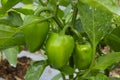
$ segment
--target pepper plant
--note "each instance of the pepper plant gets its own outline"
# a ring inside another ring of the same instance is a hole
[[[6,58],[12,66],[16,67],[18,53],[26,47],[29,52],[34,53],[37,51],[42,51],[45,56],[46,56],[45,60],[35,61],[31,62],[26,74],[25,80],[39,80],[46,67],[49,66],[61,72],[51,79],[54,80],[58,80],[62,78],[64,80],[117,80],[117,78],[111,78],[108,73],[114,69],[120,67],[119,63],[120,59],[120,22],[120,13],[119,0],[1,0],[0,17],[0,40],[1,60],[2,58],[2,54],[5,54]]]

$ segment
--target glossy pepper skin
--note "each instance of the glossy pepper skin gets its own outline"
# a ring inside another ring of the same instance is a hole
[[[46,21],[36,22],[40,19],[44,19],[41,17],[41,18],[34,16],[28,16],[26,22],[27,26],[26,24],[25,28],[23,28],[23,32],[25,37],[25,41],[29,51],[31,52],[35,52],[35,51],[39,50],[44,42],[44,41],[46,38],[47,34],[49,30],[49,25],[48,21]]]
[[[65,65],[66,65],[73,51],[74,47],[74,40],[71,36],[62,34],[54,33],[52,34],[51,34],[47,41],[46,45],[46,49],[48,58],[48,62],[51,63],[49,64],[55,68],[59,69],[63,67]]]
[[[74,56],[74,62],[76,66],[79,70],[86,69],[90,66],[92,59],[92,49],[90,44],[85,44],[79,45],[81,44],[76,44]]]

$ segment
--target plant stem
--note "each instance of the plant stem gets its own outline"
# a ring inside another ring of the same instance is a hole
[[[109,76],[109,74],[110,70],[109,69],[105,69],[105,75]]]
[[[59,6],[60,5],[56,4],[56,7],[54,15],[57,16]]]
[[[53,18],[60,28],[62,29],[64,26],[61,20],[57,17],[58,9],[59,5],[57,3],[56,8],[54,13],[54,17]]]
[[[71,56],[69,61],[69,65],[73,68],[74,68],[74,65],[73,56]],[[69,79],[72,80],[73,80],[74,76],[75,75],[69,75]]]
[[[72,32],[78,37],[81,42],[83,42],[83,40],[81,34],[76,30],[72,27],[71,28]]]
[[[76,3],[72,1],[71,4],[72,2],[73,11],[73,15],[71,23],[72,24],[71,28],[74,33],[80,38],[80,35],[74,30],[75,22],[76,24],[76,19],[78,11]],[[74,65],[73,56],[71,56],[69,61],[69,65],[73,68],[74,68]],[[69,79],[72,80],[74,80],[74,75],[69,75]]]
[[[65,26],[60,32],[60,34],[65,34],[66,30],[70,27],[69,25],[65,25]]]
[[[65,75],[62,73],[61,72],[63,80],[66,80]]]
[[[47,11],[51,13],[53,13],[55,12],[51,9],[47,7],[42,7],[44,8],[38,8],[34,14],[34,15],[39,16],[41,12]]]
[[[84,78],[90,73],[90,72],[93,68],[95,59],[96,49],[97,44],[96,41],[95,32],[94,34],[95,30],[95,24],[94,20],[93,20],[93,24],[92,35],[93,37],[91,43],[92,41],[92,61],[90,65],[88,70],[86,71],[84,75],[81,76]],[[93,19],[94,19],[95,19],[94,13],[94,9],[92,15]]]
[[[37,9],[37,10],[34,14],[34,15],[39,16],[41,12],[47,11],[51,13],[55,13],[56,14],[52,17],[54,20],[62,30],[63,26],[63,25],[56,15],[58,13],[55,12],[51,9],[47,7],[43,7],[45,8],[40,9],[42,8]]]
[[[46,6],[46,4],[41,0],[38,1],[40,2],[42,6]]]
[[[3,57],[2,52],[0,52],[0,63],[2,61]]]
[[[52,16],[53,19],[58,25],[61,29],[64,27],[63,23],[61,21],[57,16],[57,9],[55,12],[51,9],[47,7],[45,7],[41,8],[37,9],[37,10],[34,14],[34,15],[39,16],[41,12],[47,11],[51,13],[53,17]]]
[[[73,11],[72,24],[74,27],[75,25],[76,19],[78,11],[77,5],[76,2],[72,2]]]
[[[53,18],[55,22],[56,22],[61,29],[65,26],[63,24],[57,16],[54,16]]]

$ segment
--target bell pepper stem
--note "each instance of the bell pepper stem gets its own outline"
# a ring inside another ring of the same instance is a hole
[[[42,19],[36,21],[36,23],[40,22],[45,21],[52,18],[54,16],[52,16]],[[20,27],[19,28],[18,32],[22,30],[20,29],[26,28],[24,26],[31,24],[31,23],[27,24],[26,24]]]
[[[34,14],[34,15],[39,16],[42,12],[47,11],[51,13],[53,13],[55,12],[51,9],[47,7],[42,7],[44,8],[38,8]]]
[[[79,41],[83,42],[83,40],[81,34],[76,30],[72,27],[71,28],[72,32],[79,38]]]
[[[51,16],[54,16],[52,17],[54,21],[58,24],[58,26],[62,29],[64,26],[62,22],[57,16],[57,10],[53,11],[53,10],[47,7],[42,7],[44,8],[38,8],[34,14],[34,15],[39,16],[40,14],[41,13],[45,11],[47,11],[51,13],[51,14],[55,14]],[[56,9],[57,9],[57,8],[56,7]]]
[[[69,27],[71,26],[67,25],[60,31],[60,34],[65,34],[65,33],[68,28]]]

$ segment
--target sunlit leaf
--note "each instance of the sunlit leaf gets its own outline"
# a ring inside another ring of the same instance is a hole
[[[112,15],[103,11],[96,9],[92,7],[86,5],[80,2],[79,1],[78,7],[80,15],[81,23],[82,21],[83,28],[87,34],[89,38],[92,43],[92,45],[96,46],[101,39],[108,33],[111,27],[110,28],[111,24]]]
[[[105,11],[110,12],[115,14],[120,15],[120,7],[116,5],[115,0],[80,0],[80,1],[89,5],[100,9]]]
[[[11,66],[16,67],[17,61],[17,55],[19,52],[19,48],[20,47],[17,46],[10,48],[3,50],[4,54],[5,53],[6,58]]]
[[[112,65],[112,64],[117,62],[120,61],[120,52],[111,52],[113,53],[105,54],[102,56],[100,56],[96,62],[96,63],[93,69],[102,70],[104,70],[108,67]]]
[[[2,11],[1,12],[5,13],[5,12],[14,6],[21,1],[23,0],[3,0],[4,4],[2,4],[2,8],[1,9]]]
[[[18,32],[21,31],[17,28],[12,27],[4,25],[0,25],[0,50],[8,48],[14,46],[24,44],[24,35]]]
[[[8,21],[9,19],[14,26],[18,26],[18,27],[22,25],[23,23],[23,21],[19,13],[13,11],[9,11],[11,12],[8,12]]]
[[[46,66],[46,61],[42,61],[44,60],[40,61],[36,61],[32,62],[30,66],[27,71],[25,78],[25,80],[39,80],[41,75],[42,75],[43,72]]]
[[[62,76],[60,73],[56,75],[51,79],[54,80],[59,80]]]

